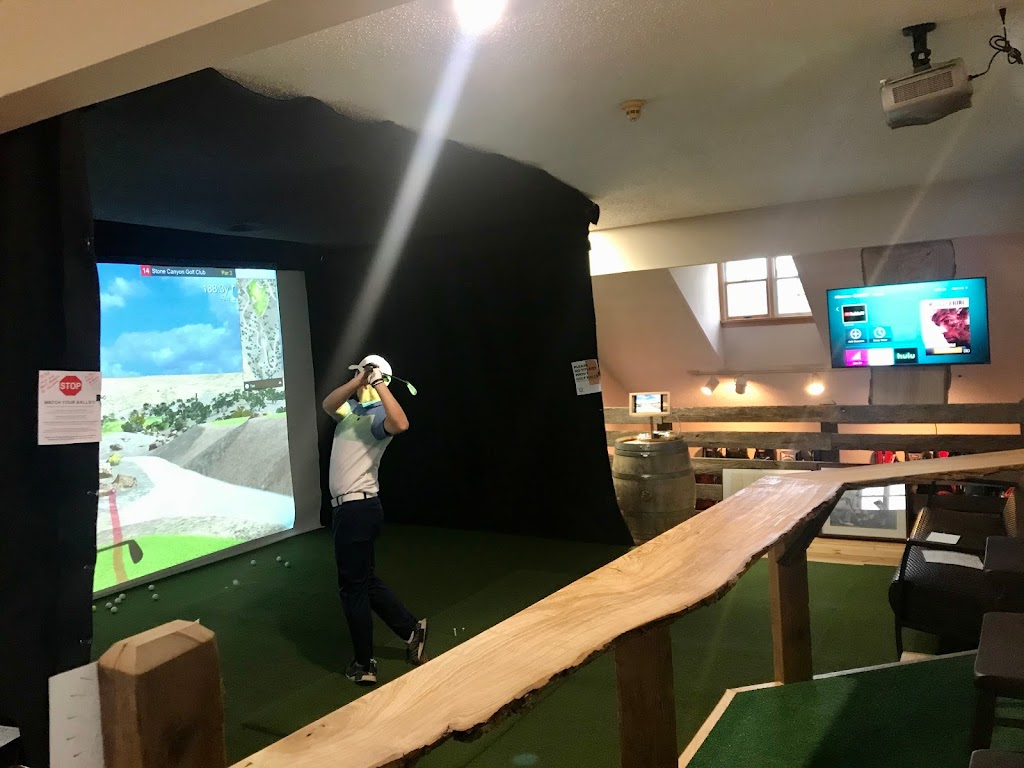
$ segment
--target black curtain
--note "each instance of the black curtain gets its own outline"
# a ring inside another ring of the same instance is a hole
[[[4,368],[0,381],[2,432],[0,463],[4,471],[4,501],[0,508],[0,723],[17,725],[22,731],[19,759],[34,767],[48,765],[48,677],[90,661],[92,626],[91,601],[95,560],[98,444],[37,447],[37,376],[39,370],[99,370],[99,292],[92,236],[92,223],[78,114],[68,114],[0,136],[0,323]]]
[[[307,273],[315,376],[320,398],[351,375],[345,368],[369,352],[383,355],[393,365],[395,374],[413,381],[420,394],[413,398],[400,383],[392,386],[410,417],[411,429],[390,445],[381,468],[382,499],[389,520],[426,525],[488,530],[595,542],[629,543],[629,537],[616,504],[607,455],[601,394],[576,395],[571,362],[597,357],[596,329],[589,267],[588,210],[578,214],[562,213],[560,219],[487,232],[415,238],[406,245],[363,350],[340,350],[345,327],[373,254],[372,249],[341,252]],[[320,432],[324,499],[333,422],[321,413]]]

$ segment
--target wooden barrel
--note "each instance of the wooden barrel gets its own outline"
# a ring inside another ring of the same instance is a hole
[[[616,441],[612,465],[612,475],[618,505],[635,543],[641,544],[661,534],[696,514],[695,506],[696,498],[695,480],[687,443],[681,437],[668,434],[657,439],[641,438],[622,438]]]

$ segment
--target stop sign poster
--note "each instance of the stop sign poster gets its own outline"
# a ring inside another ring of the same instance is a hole
[[[38,381],[38,445],[56,445],[99,442],[101,437],[101,373],[93,371],[40,371]]]

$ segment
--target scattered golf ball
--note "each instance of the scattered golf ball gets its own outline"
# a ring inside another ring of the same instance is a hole
[[[251,566],[255,566],[257,562],[255,559],[251,559],[250,564]]]
[[[282,561],[282,557],[281,556],[277,556],[276,559],[277,562],[281,562]]]
[[[284,563],[285,568],[290,567],[290,562],[286,561]]]
[[[109,609],[113,608],[113,603],[111,602],[107,602],[105,605],[106,608]]]
[[[124,593],[120,593],[118,597],[121,601],[124,601],[126,599],[126,595]]]
[[[110,612],[112,613],[116,613],[118,612],[118,608],[115,606],[114,606],[110,608]]]
[[[152,584],[148,586],[149,591],[154,591],[155,589],[155,585]]]
[[[240,583],[238,579],[234,579],[232,583],[233,583],[234,586],[238,586]]]
[[[156,593],[155,592],[152,596],[152,600],[157,601],[155,600],[159,600],[159,595]]]
[[[96,605],[92,605],[92,612],[96,612],[97,610]]]

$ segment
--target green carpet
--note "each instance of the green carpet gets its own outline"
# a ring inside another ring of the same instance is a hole
[[[970,731],[973,714],[973,654],[903,665],[827,679],[738,693],[690,763],[690,768],[719,768],[755,764],[763,768],[822,768],[840,765],[885,768],[892,766],[927,766],[931,768],[966,768],[970,758]],[[1020,748],[1021,738],[1008,729],[999,729],[993,745],[1005,748]]]
[[[96,615],[94,648],[97,656],[118,639],[176,618],[197,619],[217,633],[225,691],[225,725],[230,760],[236,761],[358,697],[366,690],[349,684],[341,675],[352,653],[337,595],[330,536],[318,530],[261,550],[161,581],[156,584],[159,602],[144,587],[131,591],[115,616],[100,607]],[[622,554],[626,548],[438,529],[391,526],[377,546],[378,571],[415,612],[431,618],[430,654],[437,655]],[[425,768],[488,768],[511,765],[618,767],[617,728],[613,660],[608,654],[548,689],[533,709],[498,726],[472,743],[447,742],[419,762]],[[727,688],[763,682],[772,676],[767,569],[761,561],[719,603],[676,621],[672,631],[680,751],[701,724]],[[885,596],[892,568],[813,564],[809,565],[815,673],[894,661],[892,622]],[[403,644],[378,623],[376,641],[381,678],[386,682],[406,672]]]

